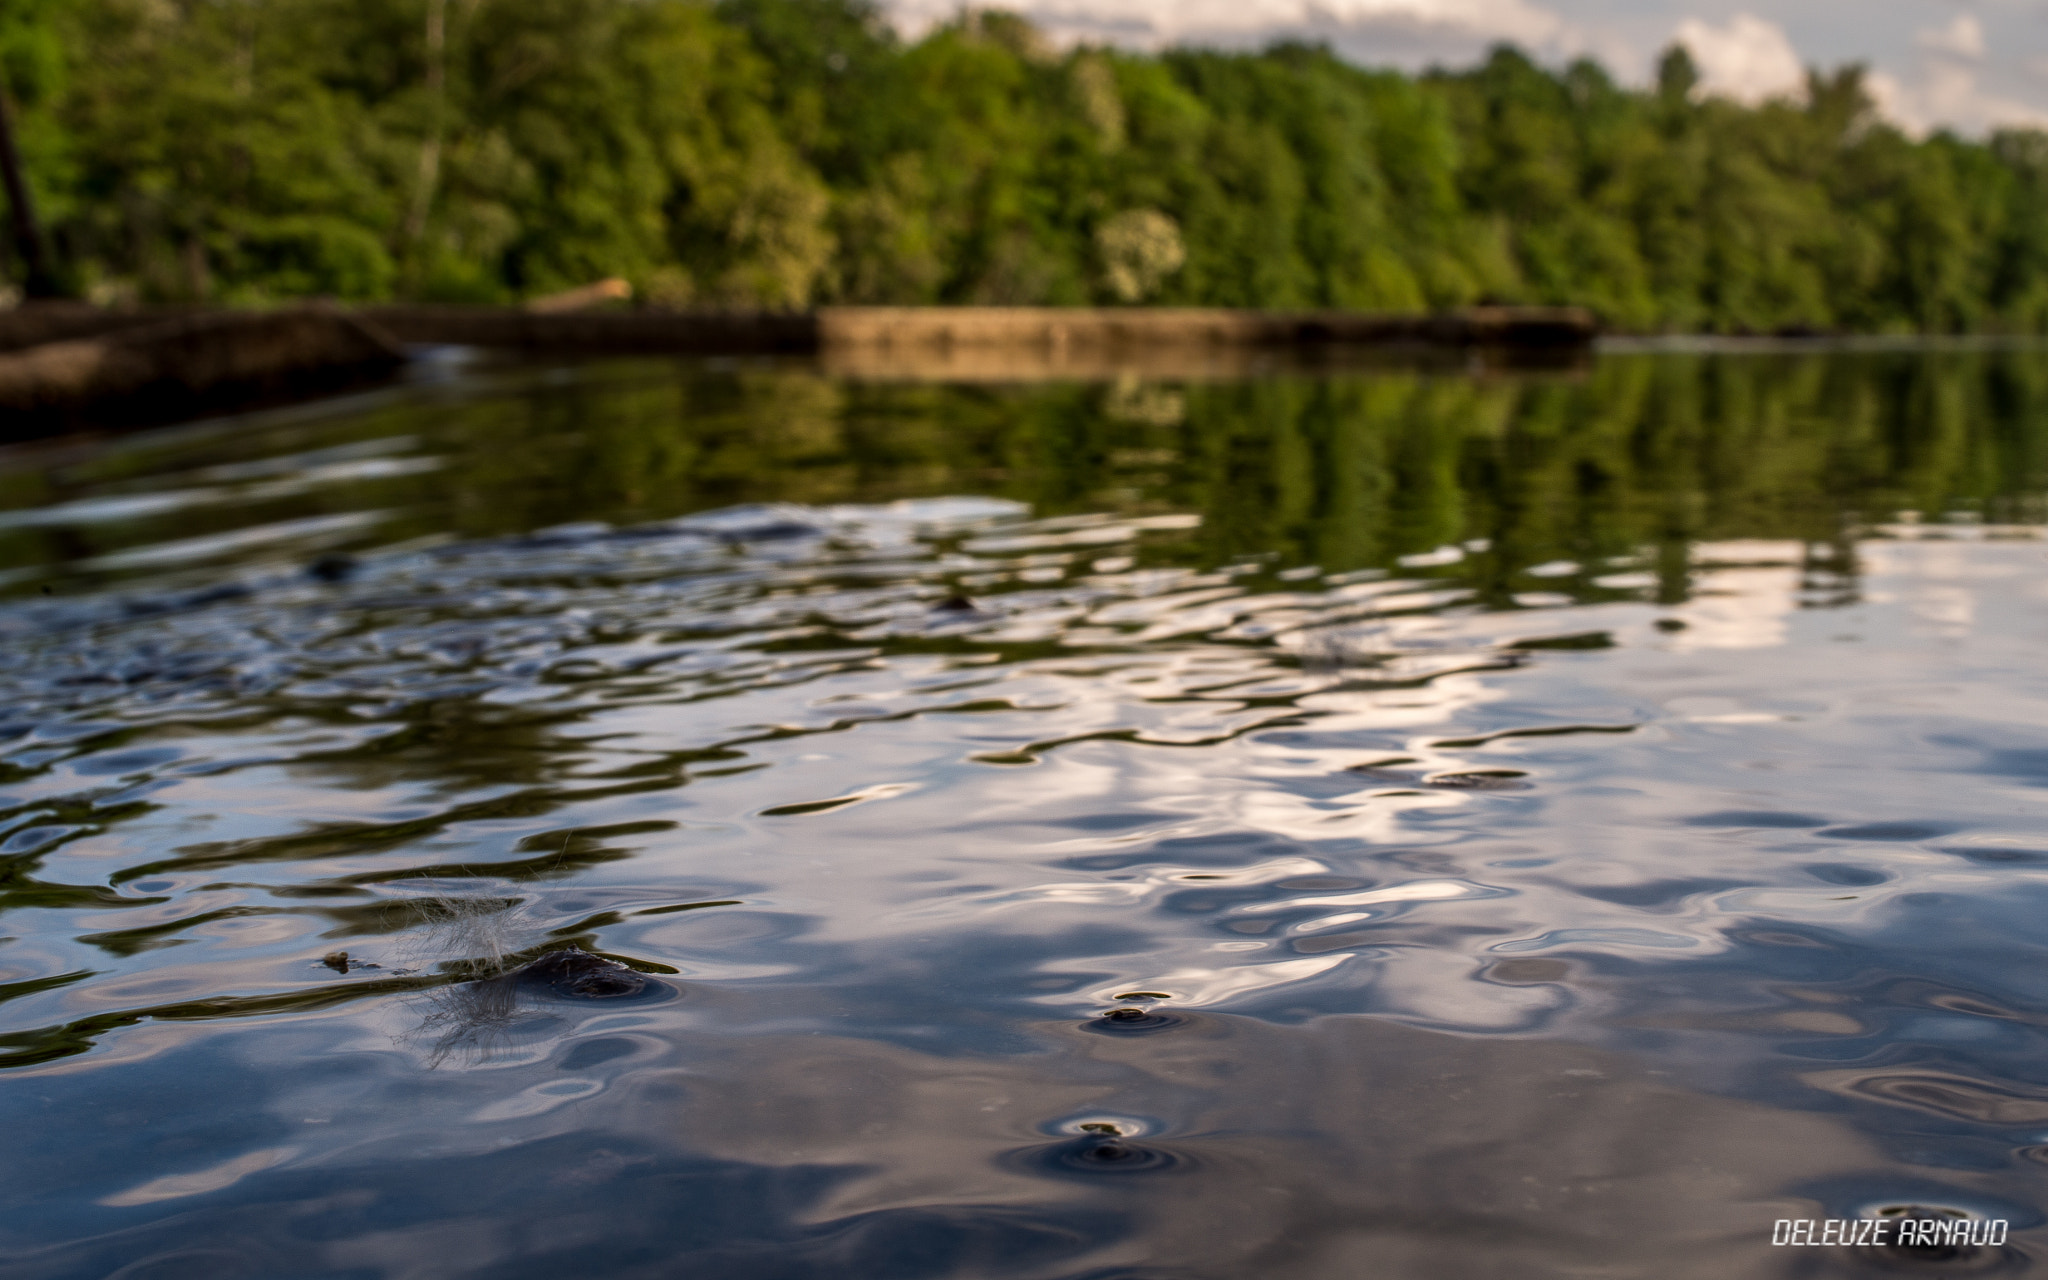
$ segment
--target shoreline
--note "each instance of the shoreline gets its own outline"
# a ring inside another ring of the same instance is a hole
[[[29,305],[0,314],[0,437],[46,435],[85,425],[138,425],[261,400],[290,400],[390,375],[424,347],[449,346],[559,355],[795,356],[818,359],[841,376],[999,381],[1017,378],[1245,375],[1282,359],[1344,351],[1491,352],[1567,361],[1589,350],[1599,326],[1590,312],[1569,308],[1477,308],[1433,314],[1193,309],[923,308],[829,308],[808,312],[683,312],[396,306],[346,308],[326,303],[269,310],[172,308],[119,311],[62,303]]]
[[[386,378],[433,346],[579,358],[611,356],[763,357],[814,360],[830,376],[867,381],[1211,380],[1409,364],[1483,371],[1574,369],[1603,354],[1755,354],[2019,349],[2048,342],[2042,334],[1799,334],[1795,335],[1605,334],[1583,308],[1483,307],[1432,313],[1141,308],[850,307],[786,313],[379,305],[349,308],[323,303],[263,310],[178,307],[119,310],[56,302],[0,310],[0,438],[20,439],[84,427],[148,425],[213,412],[289,403]]]
[[[266,309],[178,307],[109,310],[79,303],[25,305],[0,314],[0,352],[17,351],[48,342],[86,340],[176,319],[272,316],[310,310],[351,315],[407,343],[533,349],[677,352],[687,354],[809,354],[838,349],[902,350],[983,348],[1294,347],[1364,345],[1584,347],[1599,333],[1594,315],[1580,308],[1480,307],[1430,313],[1192,308],[832,307],[803,312],[611,310],[551,311],[518,308],[382,304],[351,307],[322,303]]]

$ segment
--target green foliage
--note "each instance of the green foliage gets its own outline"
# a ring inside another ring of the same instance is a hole
[[[1164,304],[1415,309],[1491,301],[1588,304],[1627,330],[2039,331],[2048,317],[2048,134],[2009,130],[1980,143],[1942,134],[1917,142],[1876,118],[1860,67],[1812,75],[1805,95],[1749,107],[1703,96],[1691,57],[1673,48],[1648,89],[1625,88],[1587,60],[1554,70],[1504,47],[1470,70],[1414,77],[1353,67],[1320,46],[1282,45],[1260,52],[1057,50],[1018,17],[974,10],[908,44],[866,0],[0,0],[0,69],[23,108],[24,150],[71,273],[106,298],[259,300],[315,294],[507,302],[618,274],[658,305],[802,307],[823,303]]]

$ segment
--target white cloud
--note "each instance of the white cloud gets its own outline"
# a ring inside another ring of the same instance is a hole
[[[1441,30],[1534,44],[1552,40],[1564,25],[1556,14],[1527,0],[1040,0],[1036,3],[1004,5],[1022,10],[1047,33],[1070,39],[1112,39],[1120,43],[1159,45],[1182,42],[1197,43],[1205,38],[1279,35],[1289,31],[1339,29],[1383,25]],[[896,0],[889,8],[898,25],[913,34],[957,14],[960,0]]]
[[[2028,97],[2029,80],[2042,72],[2023,63],[2020,78],[1987,63],[1988,44],[1982,22],[1973,14],[1958,14],[1944,26],[1916,30],[1913,41],[1920,53],[1911,66],[1895,72],[1873,71],[1868,82],[1882,114],[1917,135],[1942,126],[1977,132],[2006,125],[2048,125],[2048,112],[2010,91],[2016,88]]]
[[[1923,134],[1939,126],[1977,132],[2002,126],[2025,125],[2048,128],[2048,112],[2035,105],[1985,87],[1975,69],[1947,60],[1933,60],[1908,81],[1883,72],[1873,72],[1867,82],[1881,114],[1914,134]]]
[[[1718,28],[1692,17],[1680,23],[1674,38],[1688,49],[1701,71],[1703,91],[1752,104],[1773,97],[1799,94],[1805,86],[1805,67],[1783,28],[1746,12],[1734,16],[1725,27]]]
[[[1916,42],[1922,47],[1936,53],[1974,61],[1984,57],[1986,50],[1984,31],[1981,22],[1972,14],[1959,14],[1945,27],[1920,30],[1916,35]]]
[[[2007,123],[2048,123],[2048,25],[2038,21],[2044,0],[1834,0],[880,0],[900,28],[914,36],[972,6],[1021,12],[1061,45],[1083,42],[1151,49],[1177,44],[1246,49],[1283,39],[1324,40],[1342,56],[1368,66],[1471,66],[1495,41],[1512,41],[1553,66],[1580,54],[1597,57],[1629,83],[1647,84],[1658,52],[1673,36],[1690,49],[1703,74],[1703,91],[1748,102],[1803,93],[1805,62],[1831,67],[1857,61],[1872,65],[1871,88],[1886,116],[1915,131],[1948,126],[1972,133]],[[1729,12],[1745,1],[1754,12]]]

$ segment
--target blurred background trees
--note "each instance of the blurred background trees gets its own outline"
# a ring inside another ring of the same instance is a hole
[[[1054,47],[1016,16],[974,11],[912,43],[898,38],[865,0],[0,0],[0,57],[32,186],[69,280],[98,300],[255,302],[301,296],[507,302],[616,274],[657,305],[800,308],[823,303],[1156,304],[1417,309],[1485,302],[1585,303],[1630,330],[2036,331],[2048,325],[2048,134],[1911,139],[1876,117],[1859,68],[1813,73],[1805,97],[1751,107],[1700,96],[1691,60],[1674,48],[1647,89],[1626,88],[1590,61],[1554,70],[1506,47],[1475,68],[1416,76],[1358,68],[1315,46],[1144,54]]]

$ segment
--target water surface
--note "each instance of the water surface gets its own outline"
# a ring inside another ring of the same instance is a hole
[[[801,367],[663,363],[467,370],[312,408],[0,454],[0,1105],[14,1149],[0,1176],[0,1259],[18,1277],[920,1277],[1795,1276],[2022,1274],[2042,1252],[2048,1161],[2048,688],[2040,653],[2048,627],[2048,354],[2014,351],[1615,355],[1577,373],[1370,372],[1213,382],[958,386],[840,382]],[[1857,1217],[1912,1205],[2011,1222],[2011,1245],[1954,1259],[1769,1245],[1776,1219]]]

